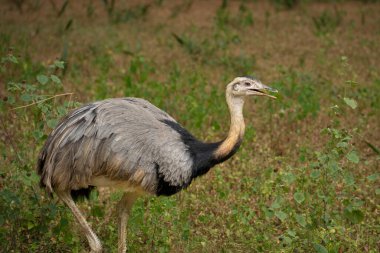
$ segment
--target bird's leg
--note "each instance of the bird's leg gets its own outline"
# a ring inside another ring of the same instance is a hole
[[[125,253],[127,248],[126,241],[126,233],[128,217],[132,208],[133,204],[138,196],[136,193],[129,192],[125,192],[118,204],[117,204],[118,226],[118,239],[119,237],[118,246],[118,253]]]
[[[88,223],[73,200],[69,192],[57,192],[57,194],[62,201],[70,208],[75,217],[79,223],[87,238],[91,249],[91,253],[98,253],[102,252],[102,246],[100,240],[92,230]]]

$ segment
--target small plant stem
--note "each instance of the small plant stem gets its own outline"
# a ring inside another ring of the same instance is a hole
[[[324,228],[327,229],[326,219],[327,205],[326,197],[328,184],[327,183],[327,166],[324,166],[324,182],[323,189],[324,193],[323,204],[323,220]]]
[[[57,97],[71,95],[75,94],[73,93],[69,92],[71,93],[58,94],[48,98],[41,100],[37,101],[27,105],[21,106],[11,109],[12,110],[13,110],[29,107],[37,104],[42,103],[49,100],[53,99]]]

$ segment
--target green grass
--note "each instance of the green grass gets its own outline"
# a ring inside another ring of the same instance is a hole
[[[246,102],[245,114],[247,129],[242,147],[234,157],[193,182],[189,188],[172,197],[143,197],[135,204],[128,227],[128,248],[133,252],[377,252],[379,227],[379,134],[380,94],[379,49],[380,26],[377,3],[347,3],[339,4],[274,1],[274,5],[244,1],[226,1],[213,3],[208,1],[185,1],[181,4],[164,1],[130,2],[126,5],[112,5],[112,1],[90,2],[53,6],[46,4],[22,4],[23,16],[19,15],[19,6],[4,11],[6,25],[0,25],[0,155],[0,248],[7,252],[85,252],[88,248],[86,241],[68,209],[56,197],[52,199],[39,188],[35,167],[39,151],[58,119],[81,103],[113,97],[132,96],[145,98],[169,113],[201,140],[209,141],[222,140],[228,129],[229,117],[224,95],[225,85],[237,75],[254,75],[280,91],[277,101],[262,98],[253,98]],[[115,215],[115,205],[122,193],[99,190],[91,194],[91,200],[79,203],[104,244],[105,252],[117,252],[117,229]],[[27,22],[37,13],[39,22]]]

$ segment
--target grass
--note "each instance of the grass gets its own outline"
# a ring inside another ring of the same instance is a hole
[[[86,252],[87,244],[68,209],[55,198],[51,199],[38,186],[38,177],[34,171],[37,157],[45,139],[60,117],[81,103],[112,97],[132,96],[145,98],[169,113],[201,140],[210,141],[222,139],[228,130],[229,118],[224,96],[225,85],[234,77],[240,75],[255,75],[265,83],[280,90],[278,101],[256,98],[246,102],[245,113],[247,128],[243,145],[234,157],[194,182],[188,189],[172,197],[146,197],[139,199],[134,207],[128,228],[128,246],[131,252],[377,252],[379,227],[379,116],[380,104],[379,39],[380,35],[379,4],[354,2],[336,4],[295,1],[250,2],[246,1],[185,1],[181,3],[153,1],[130,1],[125,5],[115,1],[63,2],[54,6],[33,1],[17,1],[17,5],[10,3],[1,6],[3,15],[0,25],[0,139],[0,248],[7,252]],[[104,244],[105,252],[116,252],[117,231],[114,206],[122,194],[101,189],[91,194],[91,201],[79,203]],[[24,108],[14,108],[32,104]]]

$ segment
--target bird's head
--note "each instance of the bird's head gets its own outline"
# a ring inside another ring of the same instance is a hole
[[[277,90],[267,86],[261,83],[261,81],[253,77],[252,77],[246,76],[248,77],[236,77],[232,82],[228,84],[227,89],[227,93],[232,96],[241,98],[249,96],[265,96],[276,99],[276,97],[272,95],[268,94],[268,92],[277,92]]]

